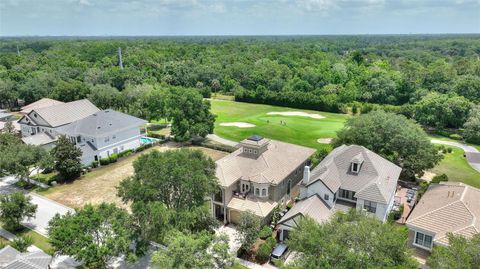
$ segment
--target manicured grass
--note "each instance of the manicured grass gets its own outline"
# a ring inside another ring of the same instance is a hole
[[[248,269],[248,268],[238,263],[236,263],[229,269]]]
[[[22,227],[22,229],[17,231],[9,231],[18,237],[27,236],[31,237],[33,240],[33,245],[34,245],[42,250],[47,253],[51,253],[52,251],[52,247],[49,242],[47,237],[44,236],[36,232],[35,231],[25,227]],[[6,241],[8,245],[10,243],[6,240],[2,238],[2,240]]]
[[[214,133],[221,137],[235,141],[240,141],[254,134],[259,135],[273,139],[306,146],[313,148],[330,148],[330,146],[318,143],[318,138],[334,138],[337,131],[343,127],[348,115],[298,109],[258,104],[254,104],[215,99],[211,100],[212,108],[212,112],[217,115]],[[321,119],[316,119],[300,116],[267,115],[268,112],[286,112],[289,111],[299,111],[308,113],[319,114],[326,118]],[[257,125],[252,128],[244,128],[221,126],[219,124],[228,122],[244,122]],[[280,121],[287,122],[281,125]]]
[[[454,147],[450,147],[453,149],[452,153],[447,153],[442,161],[434,168],[430,171],[438,175],[445,174],[449,177],[449,181],[463,182],[470,185],[475,187],[480,188],[480,173],[473,169],[468,163],[466,159],[463,155],[464,153],[462,149]]]

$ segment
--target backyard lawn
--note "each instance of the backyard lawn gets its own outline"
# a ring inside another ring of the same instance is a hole
[[[240,141],[254,134],[259,135],[273,139],[306,146],[314,148],[331,147],[317,142],[318,138],[334,138],[337,131],[343,127],[348,115],[282,107],[258,104],[254,104],[222,100],[211,99],[212,109],[212,113],[217,114],[214,133],[223,138],[235,141]],[[302,116],[268,115],[269,112],[302,112],[325,117],[326,118],[314,118]],[[249,128],[241,128],[233,126],[221,126],[222,123],[232,123],[235,122],[248,123],[256,126]],[[283,125],[280,121],[285,122]]]
[[[442,161],[434,168],[430,171],[438,175],[442,174],[446,174],[450,181],[464,182],[465,183],[475,187],[480,188],[480,173],[473,169],[468,163],[466,159],[463,155],[464,153],[462,149],[454,147],[451,147],[453,151],[452,153],[447,153]]]
[[[117,192],[116,187],[123,178],[133,175],[134,170],[132,164],[141,154],[137,154],[128,157],[117,162],[94,170],[71,183],[62,184],[52,187],[45,191],[37,190],[40,194],[67,206],[74,208],[78,208],[83,207],[86,203],[98,204],[102,202],[111,202],[125,208],[127,208],[116,195]],[[214,160],[218,160],[228,153],[201,147],[190,147],[200,149]],[[176,148],[174,144],[165,144],[147,150],[141,153],[142,154],[154,150],[164,151]]]

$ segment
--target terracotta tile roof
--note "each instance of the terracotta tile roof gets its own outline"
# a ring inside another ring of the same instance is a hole
[[[408,227],[420,229],[434,233],[434,242],[440,244],[449,244],[446,236],[449,232],[462,235],[468,237],[480,232],[480,190],[462,183],[442,183],[440,184],[432,184],[411,213],[406,223]]]
[[[257,142],[263,145],[268,141],[267,150],[255,158],[244,153],[242,148],[241,148],[217,161],[216,176],[221,186],[227,187],[241,178],[247,180],[258,183],[263,183],[278,184],[291,173],[305,162],[315,151],[314,149],[273,140],[262,139],[266,141]]]
[[[272,210],[279,204],[279,203],[268,200],[257,198],[253,196],[249,196],[245,199],[239,198],[234,196],[230,201],[227,206],[230,209],[236,210],[241,212],[250,211],[259,217],[264,218],[269,215]]]
[[[30,111],[29,118],[35,122],[35,117],[30,115],[35,113],[48,123],[52,127],[57,127],[63,125],[82,119],[95,113],[101,111],[87,99],[83,99],[81,100],[75,101],[67,103],[64,103],[46,107],[35,109],[31,112]]]
[[[63,102],[52,99],[47,98],[43,98],[26,106],[22,107],[22,110],[19,112],[25,115],[29,113],[33,110],[51,106],[65,103]]]

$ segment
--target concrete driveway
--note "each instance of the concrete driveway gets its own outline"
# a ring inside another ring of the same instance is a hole
[[[69,212],[75,212],[72,208],[67,207],[49,199],[34,193],[27,192],[12,185],[18,180],[13,176],[9,176],[0,179],[0,194],[8,194],[17,191],[23,191],[32,198],[32,203],[37,204],[37,211],[35,217],[28,220],[23,221],[22,224],[27,227],[45,236],[48,234],[47,230],[48,226],[48,222],[57,214],[63,215]]]

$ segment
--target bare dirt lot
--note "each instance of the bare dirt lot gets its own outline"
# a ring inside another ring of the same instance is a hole
[[[164,151],[179,148],[173,143],[154,147],[143,152],[123,159],[113,164],[99,168],[70,183],[58,185],[38,194],[43,195],[60,203],[73,208],[79,208],[89,203],[94,204],[98,204],[104,202],[110,202],[125,208],[129,206],[122,203],[120,199],[116,196],[117,191],[116,187],[122,179],[133,175],[134,170],[132,164],[140,155],[155,150]],[[213,160],[217,160],[227,155],[228,153],[207,148],[199,147],[189,147],[189,148],[202,150],[206,155],[210,156]]]

